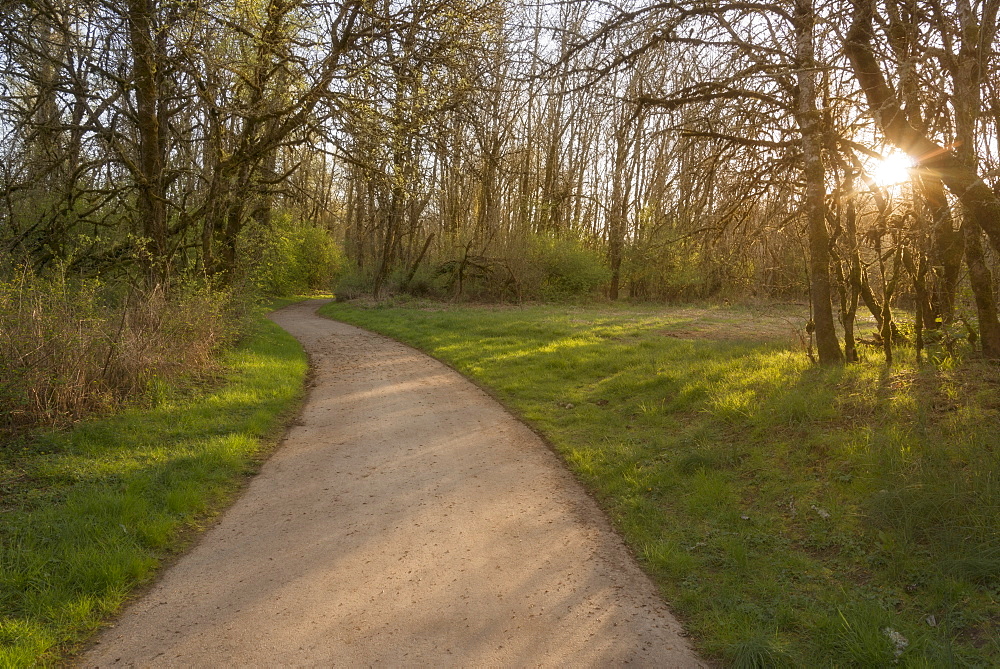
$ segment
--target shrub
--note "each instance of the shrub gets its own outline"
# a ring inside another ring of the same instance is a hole
[[[371,293],[373,281],[370,273],[360,269],[352,263],[345,271],[341,273],[335,287],[335,292],[339,299],[355,299]]]
[[[124,285],[106,285],[95,279],[77,279],[59,271],[42,277],[24,268],[6,273],[6,279],[0,279],[0,428],[44,424],[59,424],[91,412],[107,410],[150,388],[155,382],[205,370],[211,365],[215,350],[237,333],[237,319],[230,293],[208,289],[203,283],[180,283],[168,291],[159,286],[147,291]]]
[[[610,272],[601,253],[586,246],[578,240],[570,238],[535,237],[531,242],[529,250],[529,258],[542,274],[537,296],[543,299],[555,301],[587,296],[609,281]]]
[[[345,265],[343,252],[328,230],[301,222],[285,211],[273,215],[270,230],[256,224],[249,227],[244,237],[242,247],[245,263],[249,268],[249,280],[257,290],[272,295],[289,295],[311,291],[326,291],[331,289]]]
[[[329,290],[343,269],[345,262],[343,252],[328,231],[314,227],[299,228],[295,269],[296,279],[300,285],[312,290]]]

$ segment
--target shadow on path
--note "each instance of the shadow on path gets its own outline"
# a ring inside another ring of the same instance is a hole
[[[83,666],[354,665],[640,665],[664,667],[702,667],[648,578],[642,573],[592,501],[540,439],[475,386],[440,363],[389,339],[315,315],[316,300],[277,311],[272,318],[305,345],[315,371],[313,387],[300,419],[244,495],[185,557],[79,660]]]

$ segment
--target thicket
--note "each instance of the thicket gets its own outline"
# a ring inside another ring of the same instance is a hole
[[[451,253],[394,272],[383,286],[383,293],[400,294],[441,299],[511,302],[536,301],[564,302],[599,296],[606,290],[610,274],[606,256],[598,246],[576,237],[539,234],[514,240],[498,257],[471,253],[468,248],[457,258]],[[353,298],[374,292],[375,274],[370,268],[361,269],[355,265],[342,275],[335,291],[340,297]]]
[[[93,412],[105,411],[152,390],[158,384],[209,370],[216,349],[233,340],[239,331],[243,307],[233,290],[214,289],[199,281],[177,282],[169,288],[131,286],[122,282],[72,276],[64,271],[36,272],[24,265],[8,269],[0,284],[0,430],[39,424],[59,425]]]
[[[303,223],[289,211],[282,211],[273,217],[269,226],[255,224],[247,229],[242,240],[242,256],[246,259],[248,283],[254,291],[268,295],[284,295],[299,294],[314,291],[329,291],[343,270],[345,263],[343,252],[329,231],[323,228]]]
[[[200,378],[212,372],[217,351],[244,334],[248,314],[262,298],[329,290],[343,265],[342,253],[328,230],[299,221],[290,212],[280,212],[268,226],[248,227],[240,237],[239,272],[221,281],[194,268],[171,277],[168,281],[150,284],[133,271],[138,262],[94,272],[87,265],[59,262],[40,269],[29,261],[0,263],[0,431],[43,425],[61,425],[89,414],[109,411],[130,400],[141,399],[178,380]]]

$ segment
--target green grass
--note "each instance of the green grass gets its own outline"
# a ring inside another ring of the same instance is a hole
[[[222,377],[209,385],[184,389],[159,388],[153,401],[110,417],[85,421],[72,429],[31,436],[0,449],[0,667],[55,663],[120,607],[134,587],[150,580],[161,561],[184,546],[196,530],[222,508],[259,464],[261,456],[274,444],[301,398],[307,366],[305,355],[296,341],[271,322],[259,318],[247,339],[222,355]]]
[[[834,370],[813,367],[794,343],[794,322],[805,314],[757,318],[741,308],[687,309],[544,307],[512,308],[413,306],[409,308],[330,304],[321,313],[384,333],[427,351],[479,382],[545,435],[599,500],[681,618],[703,654],[733,666],[996,666],[1000,661],[1000,376],[996,367],[970,363],[943,368],[899,364],[887,370],[874,350],[865,363]]]

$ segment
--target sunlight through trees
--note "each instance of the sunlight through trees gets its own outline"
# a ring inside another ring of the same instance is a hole
[[[573,248],[589,254],[608,276],[597,288],[611,299],[680,299],[723,295],[810,299],[820,359],[854,359],[853,323],[858,306],[872,313],[882,332],[901,336],[892,306],[907,307],[928,331],[960,322],[987,356],[1000,356],[995,279],[1000,236],[996,3],[862,0],[754,4],[557,2],[529,5],[501,0],[311,3],[288,0],[175,4],[159,0],[114,6],[82,0],[45,0],[11,7],[1,20],[0,244],[5,258],[43,268],[61,263],[82,274],[120,274],[154,285],[190,271],[230,284],[254,272],[261,238],[282,233],[273,223],[276,212],[341,242],[350,260],[344,291],[517,301],[545,297],[574,263],[549,256]]]

